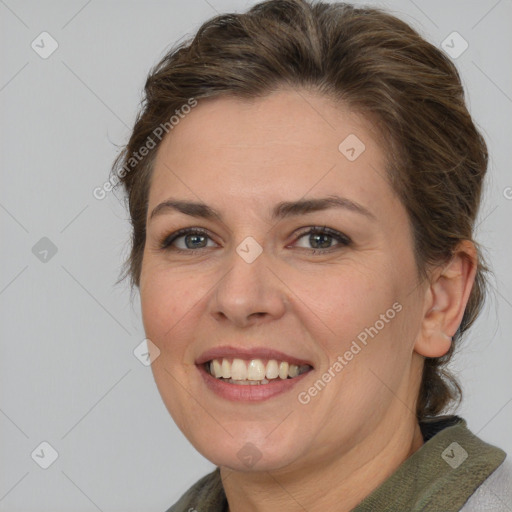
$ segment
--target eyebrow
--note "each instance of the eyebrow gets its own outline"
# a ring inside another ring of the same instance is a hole
[[[359,204],[351,200],[336,195],[332,195],[324,198],[316,198],[303,200],[279,202],[273,209],[271,219],[275,220],[302,215],[331,208],[340,208],[355,212],[365,216],[376,221],[376,216],[366,208]],[[149,220],[156,216],[175,211],[194,217],[216,220],[223,222],[222,214],[204,203],[179,200],[170,198],[159,204],[152,210]]]

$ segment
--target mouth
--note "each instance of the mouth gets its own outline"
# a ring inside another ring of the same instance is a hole
[[[266,385],[272,382],[293,379],[310,371],[313,369],[311,365],[307,364],[298,365],[290,362],[274,359],[264,359],[258,358],[247,360],[239,358],[233,358],[223,357],[213,359],[203,364],[204,368],[207,373],[216,379],[235,385]]]
[[[195,363],[208,389],[224,399],[235,401],[259,401],[266,400],[291,390],[310,372],[314,369],[313,362],[298,358],[279,351],[263,347],[254,349],[224,346],[209,350],[200,356]]]

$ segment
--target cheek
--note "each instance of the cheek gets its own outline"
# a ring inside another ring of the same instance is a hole
[[[179,334],[194,315],[194,308],[199,307],[198,301],[200,300],[201,291],[190,276],[185,279],[176,275],[176,273],[152,271],[147,271],[141,281],[140,293],[142,316],[146,336],[150,339],[163,351],[171,350],[175,351],[180,350],[179,340],[183,337]]]
[[[327,373],[329,369],[340,376],[335,379],[336,384],[330,388],[333,401],[342,409],[348,405],[365,408],[371,402],[388,398],[385,384],[393,389],[398,387],[411,358],[411,342],[414,338],[408,317],[411,307],[404,304],[407,275],[405,267],[400,277],[395,270],[377,265],[363,268],[355,265],[338,271],[326,273],[306,280],[301,294],[307,298],[306,304],[310,309],[304,308],[304,318],[309,318],[312,323],[309,327],[316,335],[316,340],[325,354],[322,371]]]
[[[378,320],[380,315],[388,310],[396,299],[396,290],[388,275],[377,268],[370,269],[352,265],[342,267],[320,270],[306,277],[301,276],[301,291],[299,295],[314,314],[310,316],[321,320],[331,340],[331,348],[342,349],[345,343],[349,342],[367,327],[374,324]]]

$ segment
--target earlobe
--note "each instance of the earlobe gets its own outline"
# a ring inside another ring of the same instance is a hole
[[[449,351],[453,338],[440,330],[423,330],[415,345],[415,351],[426,358],[436,358],[441,357]]]
[[[419,335],[414,347],[415,351],[422,356],[431,358],[440,357],[447,353],[451,346],[452,338],[456,332],[462,320],[475,278],[477,266],[477,256],[476,249],[473,243],[467,240],[460,243],[449,262],[441,268],[434,270],[431,275],[430,283],[426,291],[425,304],[425,310]]]

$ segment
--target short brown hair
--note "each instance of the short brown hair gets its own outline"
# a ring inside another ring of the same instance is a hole
[[[247,13],[219,15],[204,23],[194,37],[174,47],[151,71],[145,85],[145,99],[128,142],[111,169],[126,191],[132,226],[131,254],[125,264],[124,277],[130,275],[132,284],[138,287],[145,241],[145,229],[150,179],[160,139],[144,158],[126,167],[133,154],[155,137],[155,128],[164,125],[190,99],[229,96],[248,99],[262,97],[283,86],[307,88],[340,100],[359,113],[377,118],[380,134],[388,144],[388,175],[390,183],[407,209],[414,236],[415,255],[419,273],[426,277],[429,266],[448,261],[461,240],[471,240],[488,160],[486,145],[467,110],[460,78],[454,65],[441,51],[425,40],[406,23],[379,9],[359,8],[343,3],[309,2],[305,0],[268,0],[253,6]],[[476,319],[485,298],[485,265],[477,244],[477,275],[462,321],[448,353],[441,358],[426,358],[417,406],[417,419],[436,415],[461,396],[460,385],[445,369],[460,338]]]

